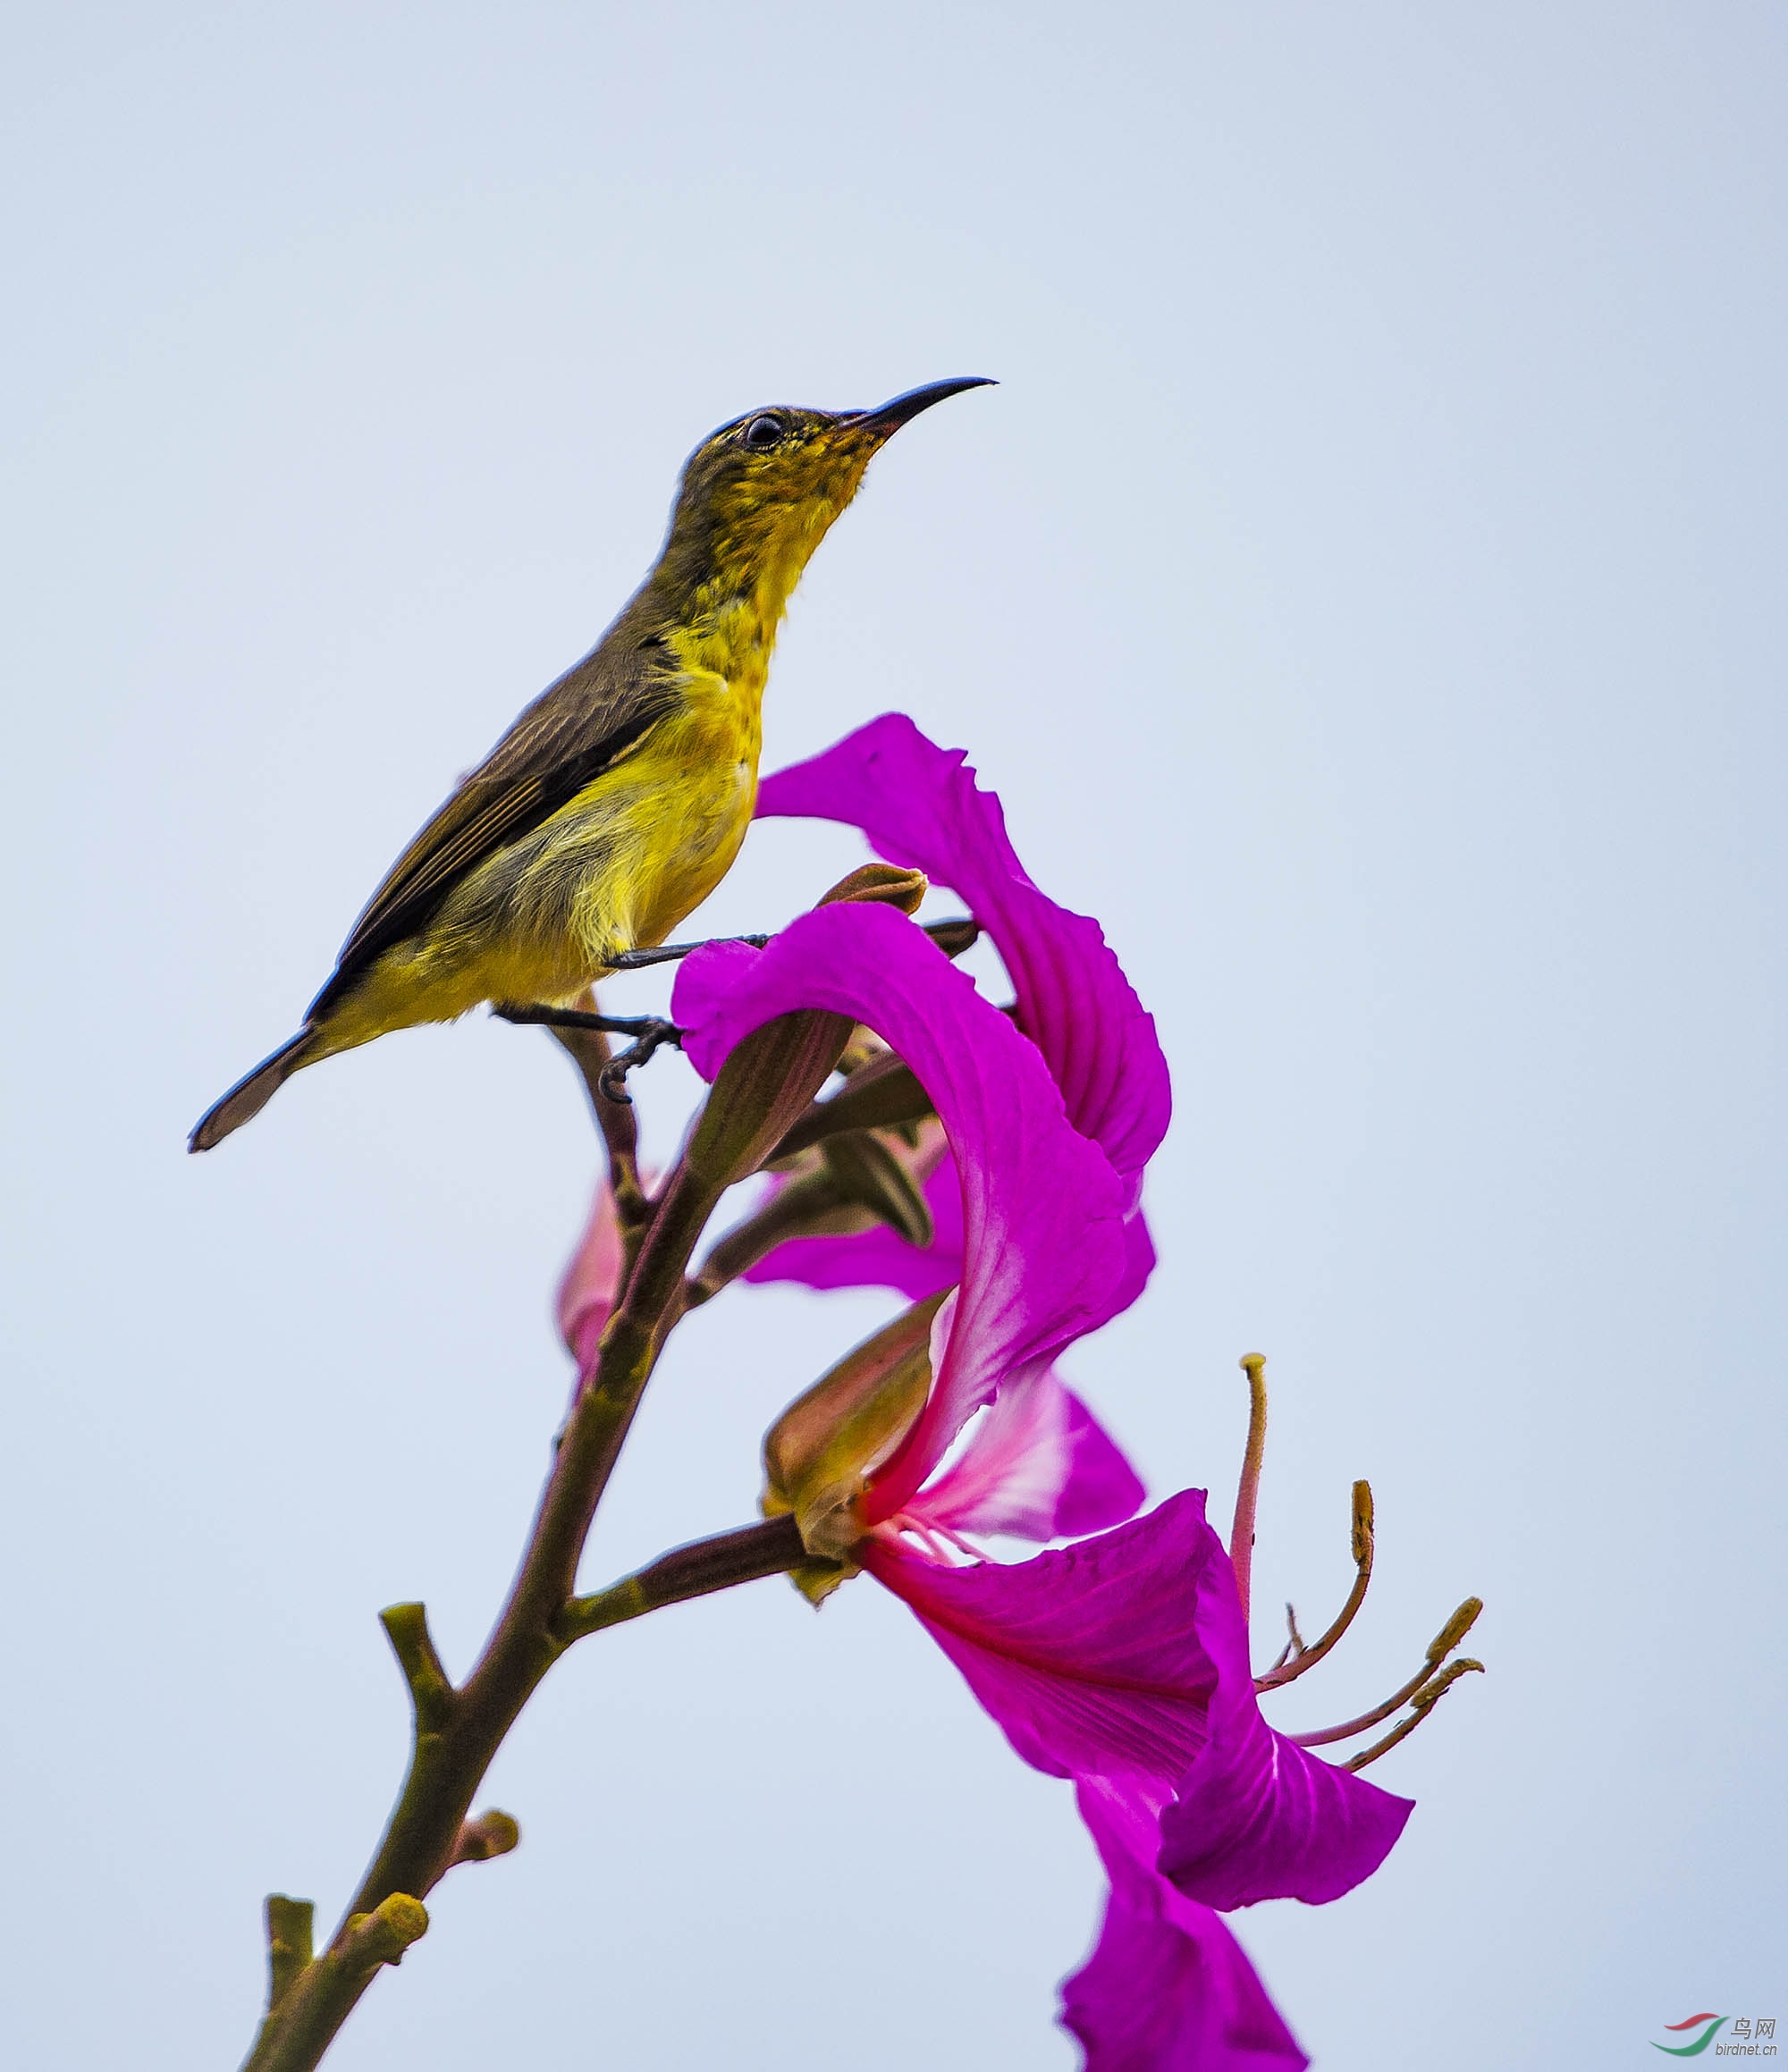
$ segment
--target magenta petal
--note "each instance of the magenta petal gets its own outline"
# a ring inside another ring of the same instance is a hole
[[[1279,2072],[1308,2063],[1269,1999],[1244,1953],[1216,1914],[1177,1892],[1151,1867],[1160,1833],[1149,1807],[1123,1788],[1104,1780],[1082,1780],[1076,1787],[1077,1804],[1101,1853],[1112,1886],[1099,1941],[1088,1962],[1062,1986],[1062,2023],[1084,2045],[1086,2072]]]
[[[1062,1346],[1108,1319],[1126,1273],[1126,1188],[1098,1149],[1071,1127],[1041,1055],[907,917],[884,906],[844,902],[802,915],[760,953],[731,944],[699,949],[683,962],[672,999],[687,1056],[710,1079],[742,1037],[776,1015],[807,1007],[846,1014],[872,1029],[900,1055],[927,1089],[954,1151],[962,1211],[962,1278],[931,1395],[917,1428],[875,1486],[878,1516],[896,1511],[924,1481],[971,1413],[1025,1367],[1043,1368]]]
[[[816,758],[766,779],[759,789],[757,815],[822,817],[858,825],[879,854],[954,888],[995,941],[1015,985],[1021,1027],[1042,1050],[1075,1128],[1101,1145],[1115,1168],[1135,1183],[1165,1133],[1171,1112],[1170,1082],[1155,1030],[1095,922],[1059,906],[1032,884],[1010,846],[998,796],[979,790],[962,751],[942,751],[903,715],[887,713]]]
[[[1201,1638],[1198,1613],[1217,1562],[1233,1598],[1226,1556],[1204,1520],[1203,1493],[1185,1491],[1140,1519],[1066,1549],[1043,1553],[1020,1564],[943,1568],[880,1536],[864,1543],[864,1564],[918,1615],[1024,1760],[1053,1775],[1134,1773],[1155,1779],[1164,1792],[1189,1766],[1208,1739],[1207,1716],[1220,1673]]]
[[[882,1537],[867,1543],[864,1563],[920,1616],[1024,1760],[1055,1775],[1128,1776],[1171,1799],[1161,1817],[1160,1871],[1191,1899],[1222,1909],[1280,1896],[1318,1903],[1337,1898],[1375,1870],[1401,1832],[1412,1805],[1301,1749],[1267,1727],[1257,1707],[1244,1623],[1227,1556],[1205,1519],[1202,1493],[1184,1492],[1140,1520],[1020,1564],[945,1568]]]
[[[1008,1385],[973,1429],[960,1455],[907,1503],[904,1516],[958,1533],[1009,1535],[1040,1541],[1099,1531],[1132,1517],[1143,1499],[1143,1486],[1125,1457],[1086,1408],[1051,1369]]]
[[[1150,1230],[1139,1207],[1127,1217],[1125,1231],[1126,1261],[1123,1281],[1114,1301],[1113,1315],[1119,1315],[1128,1309],[1143,1293],[1158,1261]]]
[[[1267,1899],[1291,1897],[1316,1905],[1337,1899],[1376,1870],[1396,1841],[1414,1805],[1309,1753],[1268,1726],[1252,1706],[1213,1713],[1212,1741],[1194,1760],[1163,1815],[1160,1869],[1182,1891],[1224,1911]]]
[[[1126,1456],[1078,1396],[1068,1390],[1069,1438],[1072,1454],[1069,1474],[1058,1500],[1050,1537],[1073,1537],[1103,1531],[1133,1517],[1144,1500],[1147,1489]]]
[[[1222,1910],[1278,1896],[1320,1903],[1336,1899],[1376,1870],[1401,1832],[1413,1805],[1306,1752],[1267,1725],[1259,1710],[1250,1666],[1246,1627],[1227,1558],[1212,1569],[1212,1587],[1200,1595],[1199,1636],[1222,1672],[1209,1717],[1209,1739],[1175,1784],[1174,1801],[1162,1815],[1160,1872],[1189,1896]]]
[[[1238,1657],[1245,1669],[1245,1630],[1232,1580],[1227,1592],[1213,1591],[1201,1608],[1201,1630],[1213,1654],[1228,1666],[1210,1711],[1209,1740],[1177,1783],[1174,1801],[1163,1814],[1160,1870],[1190,1897],[1225,1910],[1271,1898],[1292,1897],[1314,1904],[1336,1899],[1376,1870],[1400,1835],[1414,1805],[1309,1753],[1266,1725],[1251,1683],[1233,1667]]]
[[[861,1233],[791,1239],[749,1268],[743,1277],[757,1284],[791,1281],[818,1289],[870,1286],[888,1286],[917,1301],[958,1283],[963,1272],[962,1192],[954,1162],[947,1152],[923,1188],[935,1224],[933,1243],[921,1250],[883,1225]]]

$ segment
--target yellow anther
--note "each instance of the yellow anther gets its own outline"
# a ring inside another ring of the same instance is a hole
[[[1452,1684],[1467,1672],[1484,1672],[1484,1664],[1472,1658],[1461,1658],[1417,1692],[1412,1699],[1412,1713],[1389,1735],[1352,1757],[1342,1766],[1355,1773],[1375,1761],[1414,1731]]]
[[[1430,1663],[1438,1663],[1461,1643],[1484,1609],[1482,1600],[1473,1596],[1463,1602],[1426,1651]]]
[[[1357,1568],[1370,1568],[1373,1549],[1374,1519],[1374,1504],[1370,1483],[1362,1479],[1353,1484],[1352,1543],[1354,1561]]]

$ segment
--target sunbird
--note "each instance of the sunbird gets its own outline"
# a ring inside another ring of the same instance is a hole
[[[789,597],[817,544],[855,496],[870,459],[896,430],[937,401],[987,381],[975,377],[933,382],[870,410],[838,412],[772,405],[735,418],[701,443],[684,466],[664,546],[654,568],[597,644],[536,699],[416,836],[364,909],[299,1032],[227,1091],[191,1131],[190,1150],[207,1150],[254,1116],[294,1072],[401,1028],[454,1019],[480,1004],[552,1008],[575,1000],[591,982],[654,948],[714,889],[735,859],[754,812],[761,742],[761,703],[775,636]]]

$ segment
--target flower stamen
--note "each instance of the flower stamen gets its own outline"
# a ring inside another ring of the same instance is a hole
[[[1250,1412],[1247,1439],[1234,1514],[1229,1551],[1244,1623],[1249,1616],[1251,1576],[1259,1485],[1263,1464],[1267,1421],[1267,1396],[1264,1377],[1265,1357],[1256,1352],[1243,1356],[1239,1364],[1249,1378]]]
[[[1301,1655],[1306,1651],[1306,1647],[1297,1625],[1295,1605],[1287,1600],[1286,1607],[1288,1638],[1283,1649],[1272,1666],[1274,1671],[1283,1668],[1295,1655]]]
[[[1353,1773],[1364,1768],[1404,1739],[1463,1673],[1484,1671],[1482,1663],[1463,1657],[1442,1666],[1468,1633],[1484,1607],[1476,1596],[1463,1602],[1431,1643],[1416,1674],[1384,1702],[1339,1725],[1285,1737],[1301,1748],[1313,1748],[1348,1739],[1382,1722],[1407,1703],[1412,1714],[1379,1741],[1351,1757],[1341,1766]],[[1373,1498],[1370,1484],[1362,1478],[1352,1486],[1352,1550],[1356,1577],[1339,1614],[1313,1645],[1304,1644],[1292,1604],[1286,1606],[1288,1639],[1271,1669],[1252,1680],[1257,1695],[1283,1689],[1320,1662],[1345,1634],[1363,1603],[1372,1574],[1375,1545]],[[1249,1588],[1259,1484],[1263,1462],[1267,1411],[1263,1355],[1249,1353],[1239,1363],[1250,1380],[1250,1427],[1232,1528],[1230,1558],[1244,1621],[1249,1611]]]
[[[1374,1555],[1374,1506],[1370,1483],[1362,1479],[1352,1485],[1352,1551],[1357,1574],[1344,1606],[1328,1630],[1310,1647],[1303,1646],[1290,1606],[1286,1608],[1293,1640],[1271,1671],[1254,1680],[1257,1693],[1285,1687],[1324,1658],[1345,1633],[1363,1603],[1371,1579]]]
[[[1467,1672],[1483,1672],[1484,1665],[1475,1659],[1460,1657],[1449,1665],[1444,1672],[1413,1696],[1411,1716],[1400,1722],[1393,1731],[1340,1765],[1349,1772],[1357,1773],[1382,1756],[1410,1734],[1454,1682]]]
[[[952,1554],[957,1554],[976,1563],[987,1562],[990,1557],[959,1532],[937,1521],[903,1510],[882,1521],[873,1531],[896,1539],[907,1536],[917,1540],[927,1557],[941,1565],[953,1566]]]
[[[1349,1739],[1379,1723],[1406,1703],[1421,1705],[1443,1661],[1459,1646],[1483,1609],[1482,1601],[1473,1596],[1463,1602],[1426,1651],[1421,1669],[1392,1696],[1370,1711],[1336,1727],[1289,1736],[1299,1746],[1311,1748]],[[1461,1663],[1453,1663],[1423,1707],[1424,1712],[1461,1670]],[[1464,1666],[1482,1670],[1482,1663],[1466,1661]]]

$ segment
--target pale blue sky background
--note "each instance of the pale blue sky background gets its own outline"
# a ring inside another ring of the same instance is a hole
[[[678,464],[712,424],[763,400],[857,405],[940,375],[1000,376],[903,434],[808,572],[771,681],[766,768],[893,706],[973,754],[1041,883],[1101,919],[1162,1026],[1178,1116],[1149,1183],[1163,1268],[1142,1307],[1071,1361],[1158,1491],[1210,1481],[1226,1517],[1244,1419],[1237,1355],[1261,1345],[1277,1390],[1256,1593],[1324,1618],[1345,1587],[1347,1482],[1375,1479],[1380,1576],[1356,1638],[1278,1716],[1318,1724],[1381,1696],[1468,1589],[1488,1598],[1475,1679],[1377,1773],[1421,1807],[1385,1873],[1335,1908],[1253,1909],[1237,1928],[1324,2072],[1640,2064],[1661,2025],[1703,2008],[1785,2018],[1783,1589],[1784,240],[1788,17],[1773,6],[63,6],[14,18],[2,79],[13,1012],[6,1022],[4,1661],[0,2057],[37,2068],[233,2066],[259,2004],[261,1895],[346,1896],[396,1783],[406,1716],[374,1612],[420,1595],[462,1670],[508,1579],[567,1378],[547,1302],[595,1171],[580,1095],[546,1038],[481,1021],[394,1040],[306,1077],[213,1158],[183,1156],[197,1112],[292,1026],[372,883],[457,772],[601,629],[654,552]],[[441,1889],[427,1941],[367,1999],[333,2065],[1067,2069],[1051,1995],[1092,1933],[1100,1881],[1064,1789],[1022,1769],[902,1609],[862,1582],[819,1617],[770,1583],[586,1644],[536,1700],[493,1780],[524,1848]],[[881,1306],[776,1291],[730,1299],[681,1333],[596,1536],[589,1580],[751,1513],[762,1427]],[[717,929],[772,925],[856,858],[844,837],[768,827],[703,918]],[[692,1083],[679,1060],[654,1067],[642,1105],[662,1149]]]

